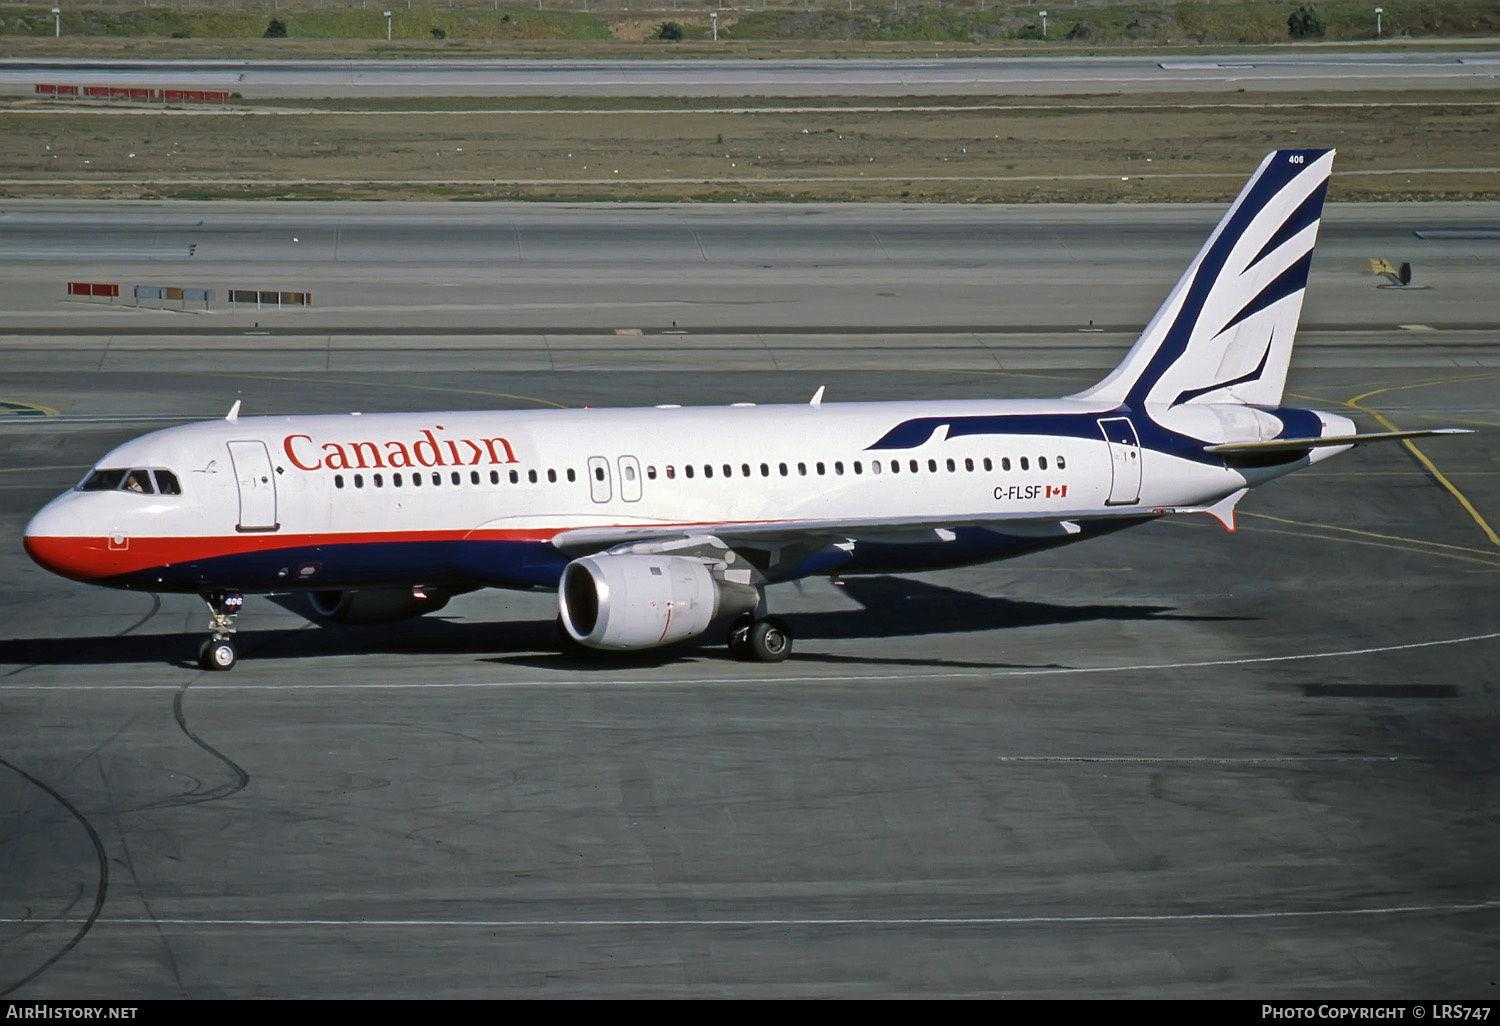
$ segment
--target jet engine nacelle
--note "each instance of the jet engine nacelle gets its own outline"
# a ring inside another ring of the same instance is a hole
[[[410,588],[379,588],[341,591],[320,591],[308,593],[308,600],[315,614],[320,618],[345,623],[375,623],[410,618],[441,609],[448,602],[450,594],[428,591],[419,596]]]
[[[581,558],[566,566],[559,588],[561,623],[572,638],[587,647],[610,650],[630,650],[650,648],[690,638],[702,633],[717,616],[754,610],[759,598],[753,587],[716,580],[706,562],[692,557],[636,554],[604,555]]]

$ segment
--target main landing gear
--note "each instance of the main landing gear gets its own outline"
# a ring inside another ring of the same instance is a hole
[[[233,639],[236,629],[234,622],[243,604],[243,595],[237,591],[207,593],[202,596],[209,608],[211,619],[210,627],[211,635],[200,647],[198,654],[198,664],[202,669],[210,671],[227,671],[236,664],[238,656]]]
[[[792,648],[792,635],[785,622],[776,617],[756,618],[753,614],[745,613],[731,623],[728,634],[728,647],[731,656],[737,660],[753,662],[780,662],[788,657]]]

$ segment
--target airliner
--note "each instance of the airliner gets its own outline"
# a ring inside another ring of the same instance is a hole
[[[1302,148],[1268,154],[1121,363],[1097,385],[1063,399],[824,403],[822,389],[804,405],[240,417],[238,401],[223,420],[173,427],[127,442],[107,454],[77,485],[38,512],[25,531],[25,548],[40,566],[73,580],[117,588],[201,594],[210,611],[210,634],[197,655],[204,670],[228,670],[237,663],[236,620],[246,593],[305,593],[316,615],[334,620],[377,621],[434,612],[456,595],[481,588],[556,589],[562,647],[624,652],[670,645],[727,622],[728,652],[738,659],[772,662],[788,657],[793,633],[766,609],[766,586],[807,577],[947,568],[1016,556],[1180,514],[1209,514],[1232,531],[1236,505],[1250,488],[1329,458],[1359,443],[1452,432],[1456,429],[1361,434],[1344,415],[1283,406],[1282,396],[1334,153]]]

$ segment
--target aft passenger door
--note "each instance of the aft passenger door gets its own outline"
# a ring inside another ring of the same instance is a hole
[[[231,441],[227,443],[235,473],[239,496],[239,515],[237,530],[244,532],[268,532],[278,530],[275,475],[265,442],[256,441]]]
[[[1098,422],[1107,443],[1111,459],[1112,483],[1106,505],[1124,505],[1138,502],[1142,475],[1140,444],[1133,424],[1126,418],[1108,418]]]

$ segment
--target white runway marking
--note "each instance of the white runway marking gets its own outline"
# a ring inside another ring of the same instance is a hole
[[[297,928],[310,927],[402,929],[411,928],[505,929],[511,928],[775,927],[798,926],[848,927],[1091,925],[1142,923],[1229,922],[1425,914],[1449,914],[1500,909],[1500,899],[1469,902],[1378,906],[1347,909],[1273,909],[1239,912],[1169,913],[1082,915],[908,916],[877,917],[721,918],[712,917],[682,918],[520,919],[419,919],[313,918],[309,919],[219,918],[101,918],[95,921],[95,927],[113,926],[158,928],[164,926]],[[39,925],[37,920],[0,917],[0,925]],[[47,922],[62,925],[73,920],[56,918]]]
[[[1117,673],[1226,667],[1349,657],[1441,647],[1500,639],[1499,631],[1446,639],[1353,649],[1233,659],[1080,667],[998,668],[988,671],[894,674],[842,674],[766,677],[709,677],[660,680],[619,678],[456,682],[378,682],[360,681],[336,683],[226,681],[214,682],[206,679],[192,684],[194,692],[212,690],[245,691],[253,690],[292,691],[431,689],[487,689],[634,686],[695,686],[725,684],[798,684],[977,679]],[[0,685],[0,692],[61,691],[137,691],[178,690],[182,683]]]
[[[1248,766],[1289,765],[1326,762],[1391,763],[1398,761],[1398,757],[1393,755],[1380,756],[1369,755],[1323,756],[1304,756],[1232,757],[1165,757],[1143,756],[998,756],[995,761],[1002,763],[1080,763],[1162,765],[1244,765]]]

